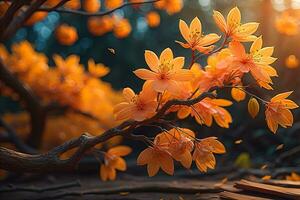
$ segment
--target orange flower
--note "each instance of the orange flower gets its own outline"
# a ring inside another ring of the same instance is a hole
[[[116,176],[116,170],[123,171],[127,170],[126,169],[126,163],[124,159],[122,157],[127,155],[131,153],[131,148],[127,146],[117,146],[110,149],[105,153],[104,160],[104,164],[101,165],[100,170],[100,176],[103,181],[111,180],[115,180]]]
[[[99,0],[84,0],[83,3],[82,7],[83,7],[84,10],[90,13],[94,13],[98,11],[99,11],[99,10],[101,6],[101,1]]]
[[[207,168],[214,169],[215,167],[216,161],[213,153],[220,154],[222,154],[226,152],[224,145],[220,142],[218,141],[216,137],[210,137],[203,139],[199,142],[195,142],[195,149],[193,155],[193,160],[195,160],[196,165],[200,172],[207,172]]]
[[[114,25],[114,21],[113,18],[107,15],[108,16],[98,17],[91,17],[89,18],[87,23],[89,32],[94,35],[97,36],[101,36],[113,30]]]
[[[70,26],[66,24],[63,24],[58,27],[57,27],[55,32],[56,38],[60,44],[69,46],[74,44],[77,41],[78,37],[77,32],[75,27]]]
[[[147,12],[146,18],[148,26],[152,28],[155,27],[159,26],[160,22],[160,16],[157,12],[153,11],[152,11],[148,13]]]
[[[183,37],[187,42],[188,43],[181,43],[183,42],[175,41],[178,43],[183,47],[185,48],[189,48],[193,50],[197,50],[200,52],[207,52],[213,49],[214,46],[212,44],[216,43],[220,38],[221,37],[216,34],[214,34],[202,35],[202,25],[200,21],[196,16],[192,21],[189,27],[188,26],[183,20],[180,20],[179,24],[179,28],[181,33]]]
[[[105,0],[105,7],[108,9],[114,9],[122,5],[123,4],[123,0]]]
[[[132,119],[137,121],[141,121],[152,116],[154,114],[157,107],[157,101],[155,101],[156,94],[149,87],[145,86],[138,96],[129,88],[125,88],[123,91],[123,95],[126,101],[119,104],[115,106],[114,111],[116,120],[123,120]]]
[[[113,32],[115,36],[116,37],[121,39],[126,37],[130,34],[132,29],[130,24],[128,20],[129,19],[122,18],[124,19],[120,19],[116,20],[113,30]]]
[[[147,148],[140,153],[137,159],[137,165],[146,165],[147,163],[147,167],[148,175],[151,177],[157,174],[160,168],[165,172],[170,175],[173,175],[174,171],[174,164],[173,159],[170,152],[168,151],[166,146],[159,143],[159,140],[156,140],[153,146]]]
[[[225,109],[222,107],[229,106],[233,103],[232,102],[224,99],[212,99],[207,97],[198,103],[195,104],[190,107],[184,106],[180,108],[177,114],[178,118],[181,119],[188,117],[190,115],[194,117],[199,124],[204,124],[208,126],[212,126],[213,118],[219,126],[225,128],[229,128],[229,124],[232,122],[232,118],[229,112]]]
[[[275,134],[278,128],[278,124],[285,128],[289,126],[292,126],[293,122],[293,116],[290,110],[291,109],[299,108],[298,107],[298,105],[294,102],[290,100],[286,99],[292,92],[284,92],[286,93],[281,93],[273,97],[270,102],[267,103],[265,112],[267,124],[270,130]]]
[[[229,44],[229,48],[234,58],[232,62],[233,67],[235,67],[241,71],[242,73],[246,73],[250,71],[250,72],[260,86],[269,89],[273,88],[269,85],[273,83],[270,77],[277,76],[276,70],[269,65],[276,61],[276,58],[270,57],[273,53],[274,47],[268,47],[262,48],[262,39],[263,38],[259,37],[252,43],[249,54],[246,53],[244,47],[240,42],[234,41]]]
[[[245,23],[247,24],[241,24],[241,14],[238,8],[236,7],[232,9],[231,9],[227,16],[227,20],[226,22],[224,17],[221,13],[217,11],[213,11],[213,17],[215,21],[215,22],[222,32],[224,32],[227,36],[232,38],[234,40],[242,42],[252,41],[257,38],[255,37],[257,36],[252,35],[257,29],[259,24],[255,22]]]
[[[110,72],[110,69],[103,64],[101,63],[96,64],[93,59],[89,59],[88,64],[88,70],[90,74],[98,78],[102,77],[106,75]]]
[[[76,74],[81,74],[83,73],[83,69],[81,65],[79,63],[80,59],[79,57],[75,55],[71,55],[64,59],[60,56],[59,55],[55,55],[54,54],[53,59],[55,63],[57,68],[61,74],[67,76],[67,75]]]
[[[32,14],[28,20],[26,20],[25,25],[30,26],[31,26],[38,22],[43,20],[48,14],[47,12],[46,12],[39,11],[35,12]]]
[[[192,157],[191,152],[193,149],[194,145],[193,141],[195,137],[195,136],[194,132],[188,129],[184,128],[174,128],[166,132],[163,132],[157,135],[155,139],[162,146],[163,146],[168,149],[168,152],[170,152],[173,158],[178,161],[186,168],[190,168],[192,163]]]
[[[146,50],[145,53],[145,59],[147,64],[151,70],[143,69],[138,69],[133,72],[140,78],[144,80],[150,81],[152,86],[155,91],[160,92],[168,91],[174,94],[178,91],[178,82],[188,81],[193,78],[193,74],[190,70],[182,69],[184,65],[184,57],[178,57],[174,58],[172,50],[170,48],[166,48],[161,54],[159,59],[154,52]]]
[[[231,54],[229,50],[227,49],[223,49],[223,50],[208,57],[207,62],[207,66],[205,67],[205,71],[202,71],[202,75],[196,80],[195,81],[195,85],[198,85],[199,89],[201,92],[205,92],[209,90],[210,88],[215,86],[220,87],[224,86],[224,84],[228,85],[233,84],[231,85],[236,85],[240,84],[243,73],[238,69],[231,64],[233,59]]]
[[[291,69],[299,67],[299,59],[294,55],[290,55],[286,58],[285,63],[286,67]]]

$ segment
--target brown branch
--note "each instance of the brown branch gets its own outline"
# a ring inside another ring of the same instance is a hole
[[[57,171],[64,171],[68,170],[73,169],[87,151],[93,147],[98,144],[106,141],[111,138],[115,136],[120,136],[129,137],[129,139],[139,140],[141,141],[148,142],[147,138],[142,135],[132,135],[131,133],[135,128],[156,122],[165,115],[168,110],[173,106],[178,105],[192,105],[199,102],[206,97],[211,96],[211,92],[206,92],[197,97],[193,99],[187,100],[171,100],[166,103],[154,116],[150,118],[140,122],[136,121],[126,121],[118,126],[114,128],[110,129],[106,131],[102,134],[98,136],[92,136],[85,134],[77,138],[68,141],[44,154],[34,155],[25,154],[1,147],[0,148],[0,168],[5,169],[11,171],[22,172],[41,173]],[[58,157],[63,153],[73,148],[77,148],[74,154],[69,158],[65,160],[62,160]],[[215,90],[213,87],[210,91]]]
[[[25,153],[36,154],[37,152],[29,146],[23,142],[21,138],[20,139],[14,129],[10,126],[3,120],[0,117],[0,127],[3,127],[6,131],[6,141],[3,142],[9,142],[15,145],[16,148],[20,151]],[[2,142],[1,140],[0,142]]]
[[[107,11],[93,13],[89,13],[84,11],[78,10],[74,10],[66,8],[64,8],[60,7],[55,9],[51,8],[47,8],[43,7],[37,10],[40,11],[44,11],[48,12],[55,11],[61,13],[66,13],[79,15],[91,17],[94,16],[101,16],[108,15],[118,10],[128,6],[136,5],[147,4],[151,4],[159,1],[161,0],[150,0],[152,1],[138,2],[129,2],[125,3],[118,7]]]
[[[152,181],[154,182],[148,181],[132,181],[131,184],[120,183],[116,186],[107,187],[103,188],[97,188],[87,189],[79,191],[70,191],[64,190],[66,191],[59,192],[48,197],[39,197],[36,199],[61,199],[69,197],[74,197],[72,198],[79,197],[84,198],[84,196],[93,195],[102,195],[115,194],[119,194],[123,192],[136,193],[176,193],[189,194],[202,193],[219,192],[222,190],[216,187],[212,184],[208,184],[207,182],[198,182],[192,181],[192,184],[189,184],[185,181]],[[129,198],[123,198],[126,199],[131,199]]]
[[[71,0],[61,0],[58,4],[51,8],[50,9],[49,7],[47,12],[55,11],[57,9],[61,7],[69,1]]]
[[[281,164],[286,162],[288,160],[293,158],[297,158],[297,155],[300,155],[300,146],[297,146],[279,155],[275,161],[275,166],[277,166]]]
[[[26,0],[22,1],[13,1],[8,9],[5,13],[0,19],[0,38],[2,38],[4,32],[15,16],[17,12],[18,12],[20,8],[30,2],[30,0]]]
[[[18,78],[14,76],[0,59],[0,80],[7,86],[14,90],[21,98],[21,99],[25,101],[26,105],[27,108],[30,114],[31,122],[31,131],[29,139],[29,144],[34,147],[38,147],[40,144],[41,139],[43,131],[44,131],[46,119],[46,114],[43,107],[40,102],[39,100],[34,94],[31,89],[18,80]]]
[[[0,41],[3,41],[9,38],[16,33],[17,30],[29,19],[31,15],[39,9],[47,0],[38,0],[28,6],[28,8],[21,14],[12,18],[11,22],[9,24],[3,31],[0,38]],[[25,5],[25,3],[22,4]]]

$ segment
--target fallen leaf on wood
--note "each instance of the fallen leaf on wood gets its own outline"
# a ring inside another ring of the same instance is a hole
[[[219,187],[223,185],[227,182],[228,182],[228,178],[226,177],[224,178],[219,182],[214,185],[215,187]]]
[[[298,173],[292,172],[290,176],[286,176],[286,180],[292,181],[296,181],[294,182],[298,181],[299,183],[300,179],[300,175],[296,174]]]
[[[271,176],[270,175],[266,175],[262,177],[262,180],[270,180],[271,178]]]

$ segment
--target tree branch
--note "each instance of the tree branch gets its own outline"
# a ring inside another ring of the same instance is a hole
[[[25,0],[23,1],[13,1],[8,9],[5,13],[0,19],[0,38],[2,38],[4,33],[4,32],[11,22],[12,22],[15,15],[20,8],[30,2],[29,0]]]
[[[116,11],[125,7],[134,5],[149,4],[154,3],[159,1],[161,0],[150,0],[152,1],[138,2],[129,2],[125,3],[118,7],[107,11],[93,13],[89,13],[84,11],[78,10],[74,10],[66,8],[58,7],[60,8],[54,8],[56,9],[43,7],[39,9],[37,10],[39,11],[44,11],[48,12],[55,11],[61,13],[66,13],[79,15],[91,17],[94,16],[101,16],[108,15]]]
[[[18,78],[13,75],[5,65],[1,59],[0,60],[0,80],[7,86],[14,90],[20,97],[20,98],[24,100],[26,104],[26,106],[30,114],[31,122],[31,132],[29,137],[30,139],[28,142],[31,146],[37,148],[40,144],[41,138],[45,127],[46,119],[46,114],[43,107],[40,102],[39,100],[34,94],[31,89],[19,81]]]
[[[144,136],[137,136],[130,134],[135,128],[146,125],[151,124],[158,121],[158,119],[162,118],[165,114],[172,106],[181,105],[192,105],[199,102],[203,99],[212,95],[210,92],[206,92],[197,97],[193,99],[185,100],[170,100],[152,117],[143,121],[126,121],[114,128],[110,129],[106,131],[102,134],[97,136],[92,136],[85,134],[79,137],[68,141],[44,154],[34,155],[26,154],[18,152],[2,147],[0,147],[0,168],[5,169],[11,171],[22,172],[41,173],[57,171],[64,171],[68,170],[73,169],[87,151],[96,145],[100,143],[104,142],[113,137],[118,136],[122,136],[127,137],[134,140],[146,141]],[[77,148],[76,152],[69,158],[65,160],[61,160],[59,156],[68,150]],[[216,90],[213,87],[210,91]]]
[[[3,120],[0,117],[0,127],[2,127],[6,130],[7,138],[6,136],[7,140],[6,142],[10,142],[16,146],[16,148],[22,152],[27,153],[34,154],[38,153],[36,151],[22,141],[22,139],[18,137],[18,136],[14,129],[10,126]]]
[[[38,0],[28,6],[28,8],[21,14],[15,17],[13,17],[11,21],[7,27],[3,27],[5,28],[2,33],[0,39],[2,41],[3,41],[15,34],[15,33],[33,13],[39,9],[47,0]],[[25,5],[26,1],[22,4]]]

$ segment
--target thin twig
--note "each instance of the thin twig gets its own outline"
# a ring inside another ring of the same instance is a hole
[[[37,10],[40,11],[44,11],[48,12],[55,11],[61,13],[66,13],[79,15],[91,17],[94,16],[103,16],[108,15],[116,11],[125,7],[134,5],[149,4],[154,3],[159,1],[161,0],[150,0],[152,1],[138,2],[129,2],[125,3],[118,7],[107,11],[93,13],[89,13],[81,10],[75,10],[66,8],[62,8],[62,7],[54,9],[50,8],[43,7]]]
[[[198,60],[204,56],[208,56],[218,52],[221,50],[227,45],[228,41],[228,36],[225,35],[222,43],[219,47],[214,50],[209,52],[205,54],[201,54],[194,58],[194,62],[198,61]]]

